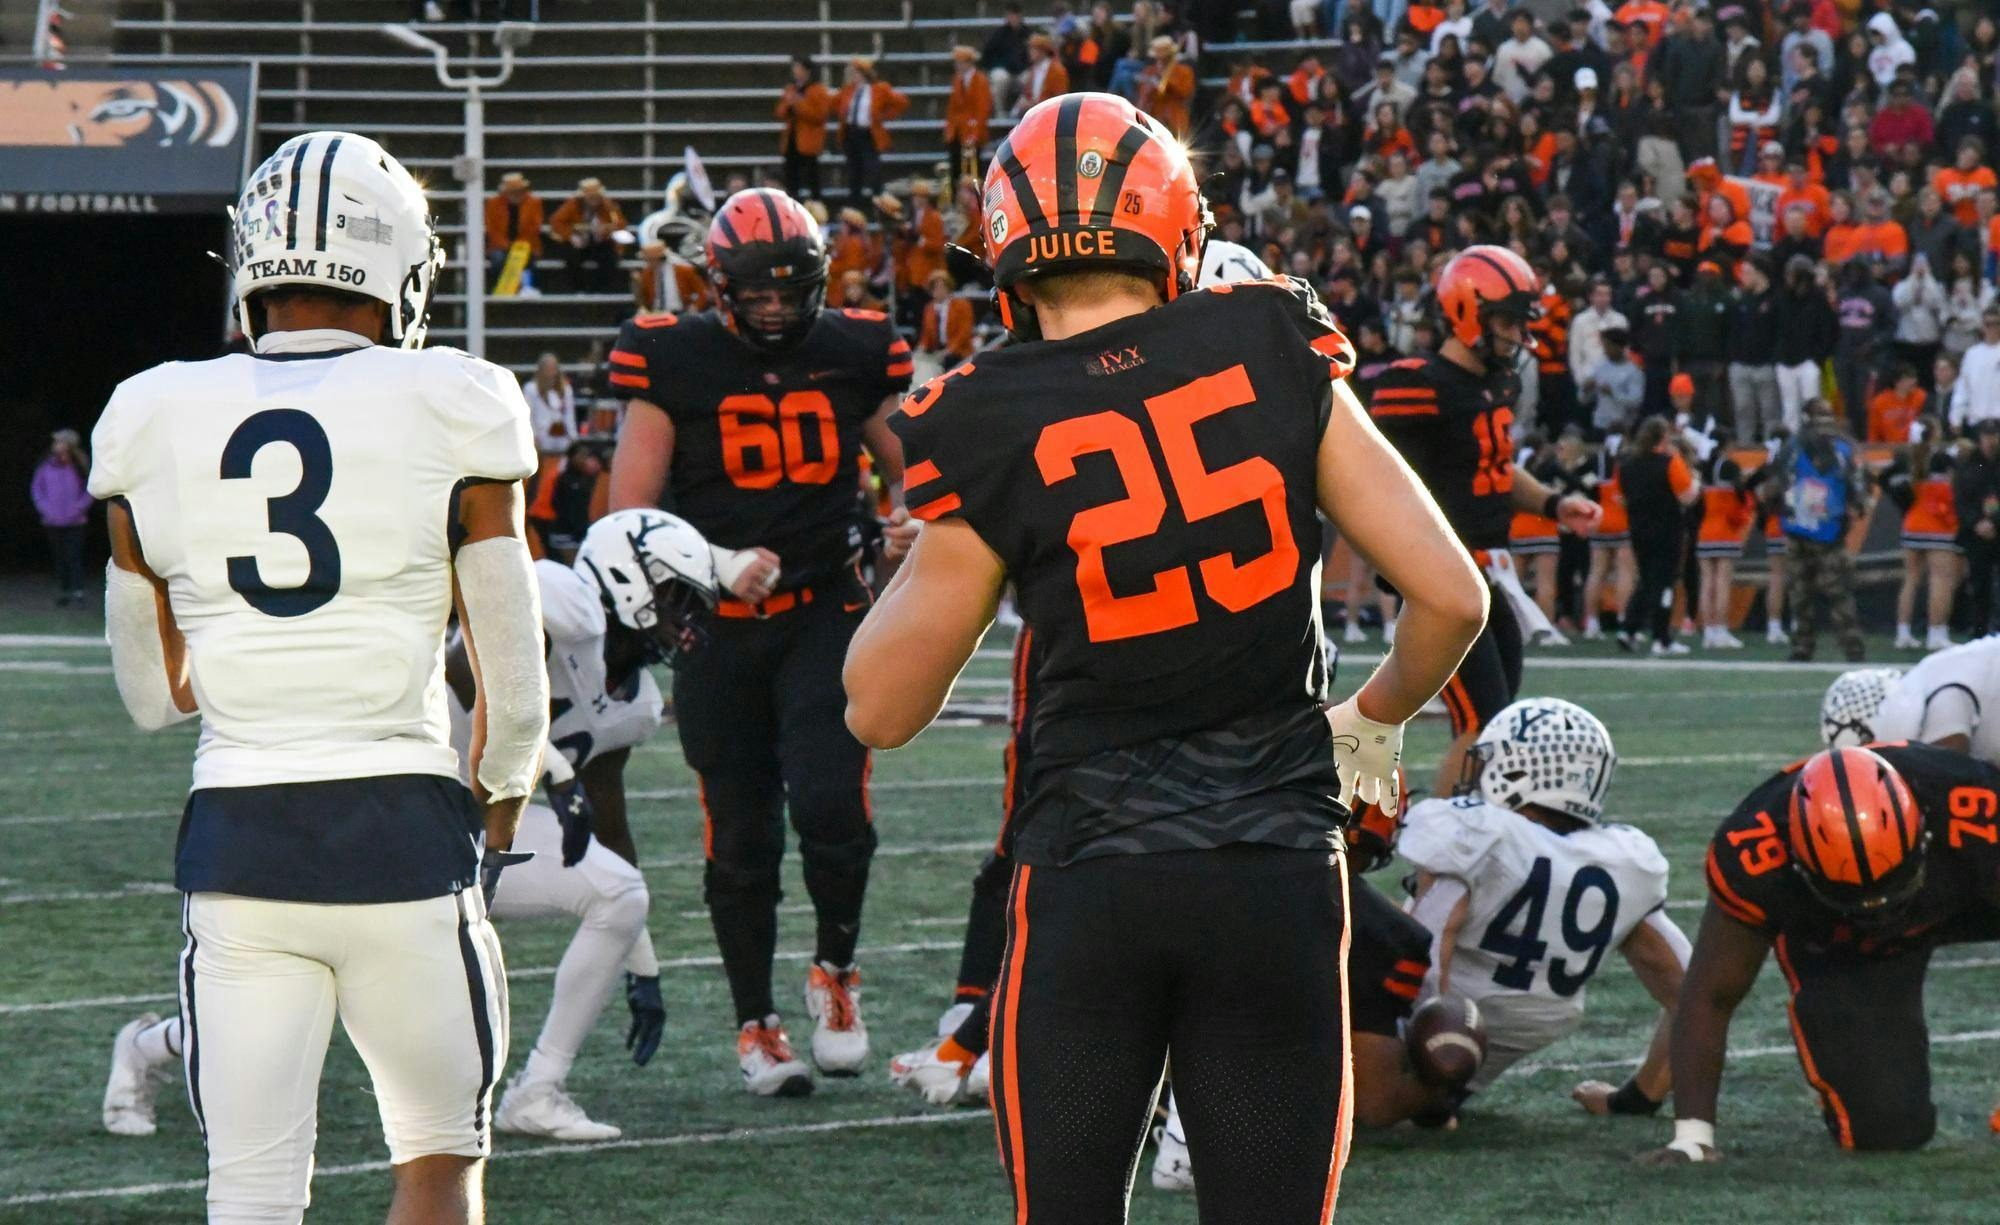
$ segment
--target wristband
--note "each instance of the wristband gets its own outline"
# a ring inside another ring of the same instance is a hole
[[[1663,1100],[1650,1099],[1637,1085],[1635,1079],[1629,1079],[1608,1097],[1607,1106],[1613,1114],[1650,1116],[1657,1113],[1663,1104]]]
[[[1553,519],[1557,517],[1563,495],[1559,492],[1551,492],[1544,501],[1541,517]]]

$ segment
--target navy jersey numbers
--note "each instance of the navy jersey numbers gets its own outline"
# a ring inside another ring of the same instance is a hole
[[[1620,896],[1615,880],[1605,869],[1593,865],[1580,868],[1571,879],[1560,914],[1560,938],[1573,957],[1556,957],[1548,963],[1548,982],[1554,994],[1568,999],[1581,990],[1597,970],[1616,929]],[[1543,938],[1545,914],[1551,890],[1552,864],[1548,856],[1537,857],[1524,883],[1488,924],[1478,947],[1502,960],[1492,973],[1496,985],[1515,990],[1531,990],[1538,962],[1547,955],[1551,943]],[[1590,894],[1601,897],[1596,922],[1584,925],[1581,912]],[[1582,957],[1582,965],[1572,969],[1574,957]]]
[[[1079,456],[1109,453],[1127,496],[1076,512],[1066,537],[1077,556],[1076,577],[1091,642],[1105,642],[1158,633],[1193,624],[1198,617],[1190,568],[1184,565],[1154,573],[1149,590],[1114,594],[1106,570],[1105,549],[1159,532],[1167,510],[1166,491],[1139,421],[1109,410],[1049,424],[1041,431],[1033,453],[1043,482],[1053,487],[1074,477]],[[1241,612],[1289,588],[1296,577],[1301,558],[1288,521],[1283,478],[1271,461],[1257,455],[1213,472],[1204,463],[1193,431],[1197,422],[1256,401],[1246,368],[1239,364],[1144,400],[1144,407],[1165,464],[1165,478],[1190,523],[1248,504],[1262,505],[1269,532],[1268,549],[1240,564],[1227,551],[1200,560],[1196,568],[1209,598],[1232,612]]]
[[[291,492],[267,499],[267,523],[271,533],[295,537],[307,551],[308,573],[299,587],[277,588],[265,582],[254,554],[226,558],[228,585],[259,611],[274,617],[300,617],[326,604],[339,592],[342,559],[330,527],[316,515],[331,490],[333,467],[330,443],[322,425],[308,413],[294,409],[271,409],[252,414],[232,434],[223,448],[219,476],[225,480],[249,479],[257,454],[273,443],[287,444],[297,452],[301,466],[300,482]]]

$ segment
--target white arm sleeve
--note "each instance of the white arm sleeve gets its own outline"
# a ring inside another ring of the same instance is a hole
[[[182,712],[176,707],[169,682],[153,584],[138,574],[107,563],[106,628],[117,689],[133,721],[145,731],[156,731],[193,717],[199,712]]]
[[[539,593],[528,549],[523,541],[502,535],[466,545],[457,552],[456,570],[477,662],[479,682],[485,702],[485,743],[476,776],[493,801],[531,795],[548,731],[549,690],[544,655]]]
[[[1643,922],[1668,943],[1682,969],[1686,969],[1690,961],[1692,948],[1690,940],[1674,921],[1661,908],[1648,913]]]
[[[1953,682],[1942,686],[1931,693],[1925,702],[1916,739],[1930,745],[1954,735],[1971,736],[1980,716],[1979,704],[1970,688],[1961,683]]]

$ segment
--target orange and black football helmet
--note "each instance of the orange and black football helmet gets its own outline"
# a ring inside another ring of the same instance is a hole
[[[1865,747],[1826,750],[1807,760],[1798,773],[1789,803],[1789,837],[1793,866],[1809,890],[1829,907],[1849,918],[1863,920],[1894,915],[1922,888],[1927,840],[1921,813],[1905,781],[1885,759]]]
[[[988,258],[993,268],[996,298],[1003,322],[1020,340],[1039,337],[1031,311],[1011,291],[1019,281],[1044,273],[1100,268],[1124,269],[1156,279],[1167,301],[1194,288],[1202,242],[1212,223],[1185,148],[1163,125],[1118,95],[1085,92],[1052,97],[1030,109],[998,147],[987,172],[983,200]]]
[[[1476,244],[1457,255],[1440,272],[1436,287],[1438,303],[1452,336],[1482,357],[1511,362],[1520,342],[1504,351],[1494,345],[1488,322],[1495,318],[1506,318],[1524,325],[1541,317],[1539,279],[1525,259],[1506,247]]]
[[[828,264],[826,247],[817,222],[802,205],[778,189],[760,188],[737,192],[724,203],[709,226],[706,250],[708,274],[716,289],[722,315],[744,339],[763,349],[786,350],[803,339],[824,307]]]

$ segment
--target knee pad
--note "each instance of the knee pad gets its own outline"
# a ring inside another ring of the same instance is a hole
[[[808,872],[836,872],[865,870],[872,858],[879,840],[874,826],[864,826],[860,836],[842,841],[831,841],[801,836],[799,842],[800,852]]]
[[[1934,1136],[1936,1129],[1936,1112],[1934,1104],[1925,1103],[1922,1109],[1905,1112],[1884,1112],[1878,1116],[1850,1120],[1851,1145],[1846,1146],[1857,1152],[1904,1152],[1917,1150],[1927,1145]],[[1838,1144],[1840,1140],[1839,1120],[1828,1111],[1826,1118],[1828,1128]]]
[[[778,860],[774,857],[767,863],[741,864],[713,858],[706,863],[704,874],[704,901],[711,906],[733,905],[754,907],[775,906],[782,898]]]

